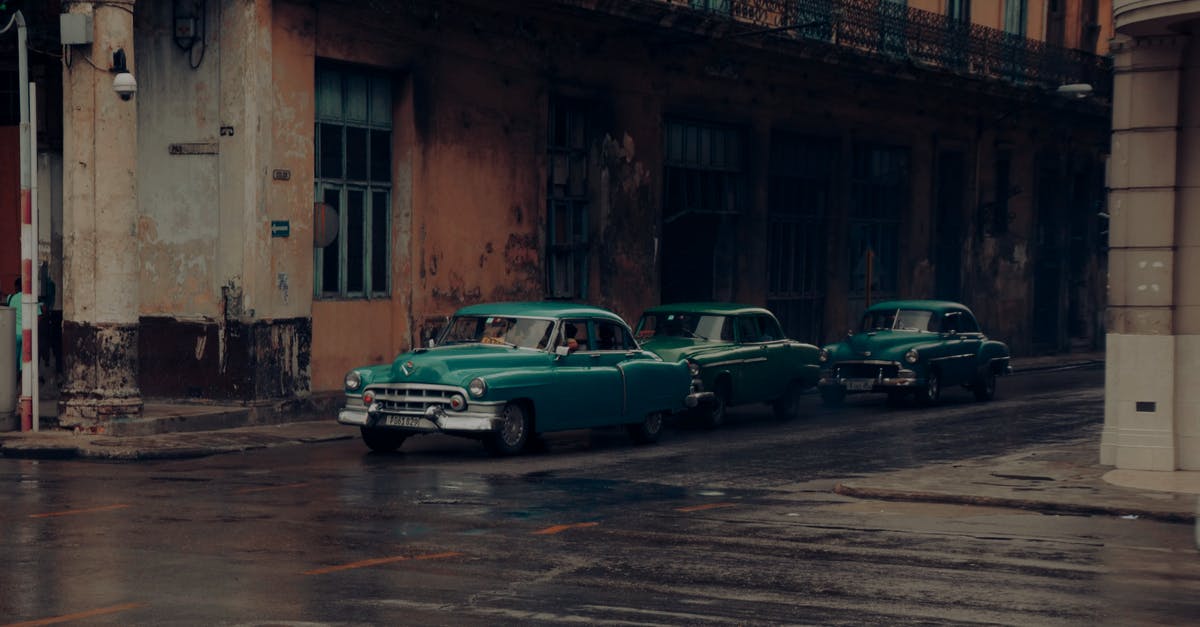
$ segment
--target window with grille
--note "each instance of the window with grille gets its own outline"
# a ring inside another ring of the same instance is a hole
[[[588,194],[588,109],[583,103],[556,98],[551,100],[549,108],[547,212],[548,216],[547,291],[550,298],[582,299],[587,297],[588,289],[589,209]]]
[[[665,170],[665,221],[670,222],[688,213],[713,214],[739,214],[742,207],[742,161],[741,132],[736,128],[709,124],[679,121],[667,121],[665,125],[666,143]]]
[[[768,186],[769,217],[768,240],[768,307],[778,318],[791,337],[810,339],[822,337],[825,286],[824,279],[827,236],[826,217],[831,203],[837,148],[837,141],[827,138],[802,136],[777,132],[772,136],[770,171]]]
[[[1005,0],[1004,4],[1003,27],[1004,32],[1015,35],[1024,36],[1026,33],[1027,23],[1027,0]]]
[[[852,295],[865,295],[869,289],[874,296],[894,295],[897,289],[899,254],[899,225],[908,208],[910,194],[908,176],[910,155],[907,148],[865,143],[858,143],[853,146],[851,169],[851,203],[849,219],[850,291]]]
[[[338,215],[338,235],[329,245],[315,250],[314,292],[317,298],[357,299],[388,296],[390,289],[390,223],[392,154],[392,84],[388,78],[363,69],[340,65],[319,65],[316,78],[315,181],[315,198],[332,206]]]

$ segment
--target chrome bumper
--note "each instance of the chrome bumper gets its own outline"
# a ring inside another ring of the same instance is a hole
[[[923,386],[926,381],[917,377],[915,372],[903,370],[895,377],[854,378],[850,377],[835,377],[827,375],[820,376],[817,387],[822,388],[838,387],[844,389],[848,392],[867,392],[890,388],[909,388]]]
[[[481,433],[498,431],[501,427],[500,413],[503,407],[502,403],[475,403],[465,412],[448,412],[438,406],[430,406],[423,414],[383,412],[377,404],[367,407],[348,405],[338,412],[337,423],[353,426],[396,429],[414,432],[468,432]],[[394,416],[409,423],[404,425],[387,424],[388,418]]]

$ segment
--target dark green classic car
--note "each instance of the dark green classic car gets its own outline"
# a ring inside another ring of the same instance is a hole
[[[820,393],[825,404],[838,405],[848,393],[885,392],[893,403],[911,394],[924,404],[937,403],[944,386],[961,385],[972,390],[977,400],[991,400],[995,395],[996,376],[1010,373],[1008,346],[1002,342],[988,339],[982,332],[974,315],[966,306],[954,302],[930,300],[896,300],[876,304],[866,309],[857,332],[851,331],[845,340],[822,348],[820,355],[821,365]]]
[[[687,365],[679,361],[667,362],[638,346],[625,322],[618,315],[597,307],[562,303],[498,303],[468,306],[455,313],[432,346],[399,355],[392,363],[358,368],[347,373],[344,383],[346,402],[337,422],[359,427],[365,444],[374,451],[394,451],[410,436],[437,432],[479,438],[493,454],[513,454],[525,448],[538,433],[624,424],[635,441],[650,442],[659,438],[665,414],[694,406],[703,395],[693,394]]]
[[[729,303],[678,303],[658,306],[645,311],[637,326],[637,336],[643,347],[668,361],[686,360],[693,376],[693,393],[700,395],[702,418],[708,426],[715,427],[723,423],[728,406],[766,402],[772,403],[777,417],[791,417],[797,413],[801,393],[817,384],[819,373],[818,347],[786,338],[774,314],[765,308]]]

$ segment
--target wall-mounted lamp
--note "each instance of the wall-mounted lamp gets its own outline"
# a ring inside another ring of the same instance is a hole
[[[1085,83],[1072,83],[1058,86],[1055,90],[1057,94],[1067,97],[1081,99],[1087,97],[1092,93],[1093,89],[1092,85]]]
[[[110,72],[115,74],[113,81],[113,90],[119,95],[122,100],[128,100],[137,92],[137,84],[133,75],[129,72],[126,62],[126,57],[122,47],[113,53],[113,63]]]

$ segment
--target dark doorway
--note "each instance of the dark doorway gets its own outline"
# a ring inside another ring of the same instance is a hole
[[[963,204],[965,196],[965,157],[963,152],[946,150],[938,154],[935,215],[932,226],[933,260],[935,267],[935,296],[943,300],[961,301],[961,277],[963,246]]]
[[[817,343],[823,340],[827,236],[826,221],[832,196],[837,144],[833,139],[778,133],[772,137],[768,201],[768,283],[767,306],[777,317],[789,337]]]
[[[743,210],[744,189],[742,134],[738,128],[714,124],[669,119],[664,125],[665,153],[662,270],[661,292],[663,302],[706,300],[732,300],[734,292],[735,262],[735,237],[739,216]]]
[[[1061,166],[1057,156],[1041,158],[1038,165],[1035,227],[1034,231],[1033,306],[1032,340],[1035,350],[1046,352],[1057,352],[1061,346],[1061,335],[1060,331],[1063,287],[1063,256],[1064,250],[1062,217],[1070,186],[1065,183]]]

